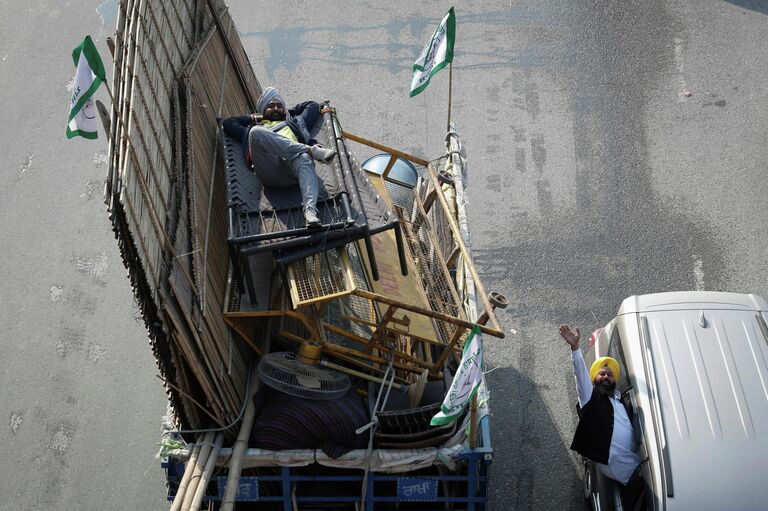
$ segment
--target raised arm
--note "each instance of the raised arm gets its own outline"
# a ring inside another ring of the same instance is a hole
[[[562,337],[570,347],[574,374],[579,402],[581,408],[588,402],[592,394],[592,385],[586,363],[579,348],[580,332],[579,328],[574,329],[566,325],[561,325],[559,330]]]

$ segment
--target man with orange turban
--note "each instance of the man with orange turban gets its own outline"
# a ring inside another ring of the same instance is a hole
[[[581,413],[580,419],[570,448],[594,462],[602,474],[622,484],[622,493],[635,502],[642,489],[642,482],[638,475],[638,467],[641,460],[637,452],[637,439],[632,422],[632,409],[622,404],[620,392],[616,388],[616,381],[619,377],[621,369],[618,361],[611,357],[599,357],[588,370],[579,346],[580,332],[578,328],[574,329],[563,324],[560,328],[560,334],[571,348],[573,368]]]

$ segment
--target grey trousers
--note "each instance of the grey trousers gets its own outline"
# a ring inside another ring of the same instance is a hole
[[[319,191],[319,183],[312,159],[308,153],[309,146],[295,142],[268,129],[260,126],[253,126],[249,132],[248,139],[254,170],[265,186],[278,187],[284,187],[298,184],[302,194],[302,208],[317,213],[316,205]]]

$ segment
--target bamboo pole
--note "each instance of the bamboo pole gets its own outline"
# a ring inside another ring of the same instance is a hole
[[[110,139],[108,149],[108,168],[104,191],[104,200],[109,212],[112,212],[112,206],[114,179],[117,169],[119,161],[119,156],[115,157],[119,151],[119,144],[116,137],[112,136]],[[123,51],[121,39],[121,35],[125,26],[125,17],[123,13],[125,6],[121,4],[121,8],[118,14],[115,35],[118,41],[119,45],[115,46],[115,41],[113,40],[110,49],[113,58],[112,67],[112,82],[113,86],[117,85],[119,94],[119,87],[120,77],[122,73],[122,57]],[[117,134],[117,122],[116,118],[111,118],[109,133],[113,135]],[[119,114],[115,111],[115,117]],[[108,38],[108,44],[110,39],[112,38]]]
[[[380,378],[352,369],[321,359],[320,364],[331,369],[372,382],[384,385],[386,382]],[[398,390],[402,390],[403,385],[396,383],[391,383],[392,387]]]
[[[199,455],[196,461],[191,478],[183,499],[180,511],[190,511],[190,506],[195,496],[196,491],[203,469],[203,465],[207,462],[211,449],[211,443],[214,438],[214,432],[207,432],[204,442]]]
[[[178,257],[166,232],[149,195],[148,187],[141,172],[137,172],[142,190],[142,195],[146,198],[145,203],[149,212],[153,227],[158,238],[162,238],[165,245],[173,257]],[[130,148],[130,153],[133,163],[137,170],[141,170],[134,148],[135,147],[130,137],[129,132],[122,118],[123,117],[119,117],[119,121],[125,131],[124,135]],[[119,111],[116,100],[111,90],[105,82],[104,84],[111,101],[114,108]],[[194,284],[188,274],[182,269],[180,272],[188,281],[194,290]]]
[[[449,134],[446,139],[454,167],[458,172],[455,180],[456,198],[456,208],[459,225],[457,225],[459,234],[458,240],[463,243],[457,245],[448,258],[448,262],[456,261],[459,255],[463,256],[461,262],[465,269],[469,270],[471,278],[473,266],[471,261],[468,257],[469,253],[469,234],[466,228],[466,213],[464,209],[462,175],[463,177],[463,166],[459,152],[459,148],[455,138],[450,138],[451,130],[449,121],[448,130]],[[477,391],[472,396],[470,407],[469,444],[472,449],[477,447],[478,426],[477,422],[478,400]],[[474,320],[477,316],[476,304],[477,300],[474,283],[475,282],[465,274],[465,280],[469,290],[470,304],[467,311],[470,320]],[[481,323],[487,323],[489,316],[487,306],[477,321]],[[485,299],[485,303],[492,305],[489,300]],[[450,220],[455,221],[452,216],[448,215]],[[482,284],[478,281],[482,294]]]
[[[207,6],[212,17],[225,48],[227,54],[233,63],[236,76],[239,84],[247,102],[252,111],[256,111],[256,103],[253,98],[244,76],[241,68],[237,60],[232,47],[222,28],[220,20],[211,0],[206,0]]]
[[[169,511],[179,511],[188,485],[192,474],[194,465],[195,465],[199,455],[204,435],[200,434],[197,439],[191,455],[186,465],[184,473],[171,507]]]
[[[131,90],[132,82],[124,71],[124,67],[130,62],[134,55],[136,50],[135,40],[130,37],[136,29],[136,24],[132,21],[137,13],[139,0],[128,0],[128,2],[119,2],[121,9],[125,6],[125,31],[122,43],[122,53],[119,66],[120,66],[119,83],[115,82],[115,86],[119,86],[118,96],[122,104],[128,105],[132,96]],[[113,188],[113,193],[118,198],[123,192],[123,181],[127,179],[127,172],[129,167],[128,158],[129,149],[128,138],[123,135],[129,131],[125,126],[132,122],[127,110],[116,107],[117,103],[113,103],[115,107],[115,114],[118,118],[119,131],[115,131],[118,135],[119,145],[116,150],[117,164],[115,171],[115,184]],[[134,171],[139,172],[137,163]],[[140,227],[141,223],[136,225]]]
[[[233,511],[242,469],[242,462],[243,456],[248,447],[248,443],[256,413],[253,397],[258,390],[260,380],[254,361],[254,365],[251,371],[250,386],[250,391],[247,397],[248,400],[244,414],[240,431],[238,437],[233,446],[233,452],[229,468],[229,474],[226,487],[222,501],[221,511]]]
[[[209,454],[204,470],[201,476],[195,492],[193,501],[191,506],[190,511],[198,511],[202,502],[215,467],[216,462],[224,440],[224,432],[219,432],[216,437],[215,443]]]
[[[426,167],[430,162],[387,146],[370,140],[360,136],[342,130],[341,135],[345,138],[353,141],[388,153],[391,155],[397,156],[422,166]]]
[[[475,449],[477,446],[477,420],[478,402],[477,393],[476,391],[472,397],[470,408],[470,417],[469,440],[469,444],[471,449]]]
[[[391,154],[389,159],[387,165],[381,175],[382,179],[386,180],[389,175],[390,172],[394,165],[397,161],[398,157],[397,155]]]
[[[448,221],[452,234],[464,257],[471,276],[478,290],[478,294],[486,311],[488,311],[494,330],[484,327],[483,332],[500,338],[504,338],[504,333],[495,314],[492,313],[493,308],[488,299],[487,294],[478,275],[476,270],[469,257],[469,252],[463,240],[458,226],[454,218],[450,214],[445,214]],[[428,173],[437,192],[437,197],[445,211],[450,211],[450,209],[432,165],[427,166]]]

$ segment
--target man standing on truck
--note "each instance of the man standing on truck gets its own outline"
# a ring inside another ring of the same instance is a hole
[[[310,133],[320,113],[320,105],[313,101],[302,102],[288,111],[285,101],[276,88],[267,87],[257,101],[257,114],[246,115],[231,117],[223,121],[223,128],[228,135],[241,140],[246,160],[265,186],[282,187],[298,184],[302,194],[302,208],[307,228],[318,228],[321,224],[316,206],[319,190],[319,184],[313,160],[329,163],[336,154],[336,151],[322,147],[312,138]]]
[[[610,357],[602,357],[597,359],[588,370],[579,346],[580,330],[562,324],[559,329],[560,334],[570,347],[579,405],[581,410],[579,422],[570,448],[594,462],[601,473],[621,484],[622,499],[626,509],[636,509],[641,502],[643,483],[639,473],[640,457],[637,452],[637,442],[632,420],[632,410],[622,402],[620,393],[616,388],[616,380],[621,372],[618,361]]]

